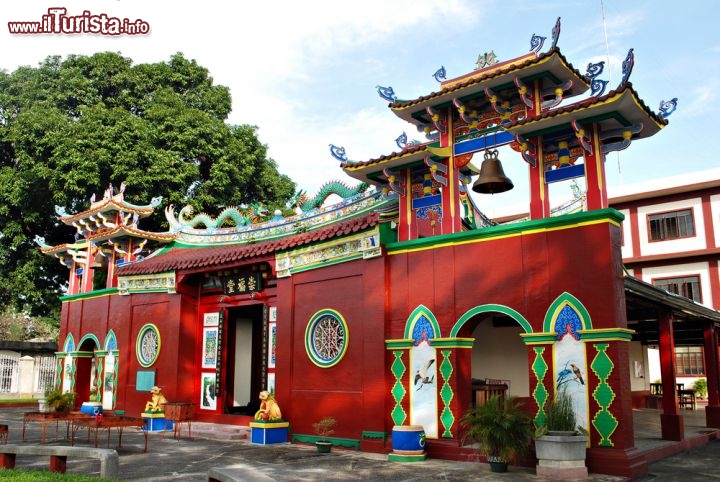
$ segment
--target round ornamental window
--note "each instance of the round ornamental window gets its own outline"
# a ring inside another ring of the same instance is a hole
[[[338,364],[346,352],[349,338],[349,334],[347,325],[345,321],[339,313],[333,310],[326,309],[318,312],[312,317],[307,326],[305,336],[306,351],[311,361],[318,366],[322,368],[328,368]]]
[[[136,347],[136,353],[138,361],[142,367],[148,367],[154,364],[158,357],[161,343],[159,331],[155,325],[151,324],[146,324],[141,328],[137,338]]]

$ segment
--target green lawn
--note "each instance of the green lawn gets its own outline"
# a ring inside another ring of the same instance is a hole
[[[74,474],[68,474],[52,473],[48,471],[21,469],[0,469],[0,477],[3,481],[20,482],[52,482],[56,481],[75,482],[97,482],[98,478],[89,476]]]
[[[38,399],[36,398],[9,398],[7,399],[0,399],[0,405],[5,404],[9,404],[30,403],[37,403]]]

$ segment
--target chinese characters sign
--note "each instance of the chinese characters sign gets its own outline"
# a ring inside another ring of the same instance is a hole
[[[245,273],[235,274],[222,278],[223,293],[227,295],[231,295],[246,294],[262,290],[261,274],[258,272],[254,273]]]

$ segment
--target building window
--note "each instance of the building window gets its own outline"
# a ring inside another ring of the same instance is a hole
[[[307,326],[305,336],[306,351],[309,357],[314,364],[322,368],[328,368],[337,364],[343,357],[347,349],[348,339],[349,338],[348,327],[344,319],[338,312],[328,309],[320,311],[313,316]]]
[[[675,348],[676,368],[676,376],[702,376],[706,373],[704,371],[703,350],[701,346],[681,346]]]
[[[695,235],[692,209],[685,209],[683,210],[657,214],[652,214],[648,216],[650,228],[650,241],[660,241],[687,237],[691,237]]]
[[[685,277],[658,279],[653,279],[653,285],[663,289],[669,292],[683,296],[699,303],[703,302],[702,301],[699,276],[685,276]]]
[[[161,343],[160,334],[158,328],[153,324],[146,324],[141,328],[136,341],[136,353],[138,361],[142,367],[149,367],[153,365],[157,359],[159,354]]]

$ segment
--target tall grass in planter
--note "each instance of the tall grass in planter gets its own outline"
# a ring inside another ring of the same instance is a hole
[[[465,432],[463,442],[469,440],[479,443],[479,452],[486,456],[493,472],[506,472],[508,463],[527,452],[530,445],[532,434],[532,423],[530,415],[523,411],[519,400],[515,396],[503,400],[500,396],[493,396],[483,405],[479,405],[465,413],[459,421],[460,426]]]

